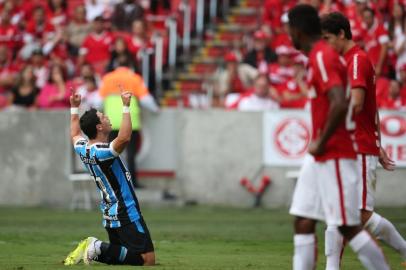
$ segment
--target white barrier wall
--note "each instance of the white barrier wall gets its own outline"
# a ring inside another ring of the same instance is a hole
[[[221,110],[197,111],[165,109],[160,115],[145,115],[144,124],[146,132],[144,139],[147,143],[140,158],[139,166],[142,170],[175,171],[176,175],[174,182],[175,191],[182,199],[198,201],[198,203],[247,207],[253,204],[253,196],[240,186],[240,179],[245,176],[251,178],[265,161],[264,142],[265,127],[263,113],[226,112]],[[68,207],[72,197],[72,184],[67,180],[71,167],[71,148],[69,138],[69,117],[67,112],[1,112],[0,117],[0,167],[2,172],[0,176],[0,205],[39,205]],[[264,172],[272,178],[272,184],[264,195],[263,202],[266,207],[277,207],[289,205],[295,181],[286,177],[286,172],[299,169],[292,161],[292,165],[268,165]],[[393,172],[379,172],[377,203],[382,206],[406,206],[406,198],[404,194],[406,171],[403,167]],[[391,136],[399,140],[392,146],[398,150],[397,155],[403,158],[403,146],[406,140],[401,138],[406,132],[405,117],[401,115],[401,121],[389,122],[386,132]],[[296,148],[288,152],[296,153],[300,145],[293,144]],[[268,113],[279,118],[277,111]]]
[[[0,115],[0,192],[0,204],[9,205],[26,206],[49,205],[70,207],[68,206],[72,196],[72,185],[67,179],[70,167],[68,129],[69,115],[65,112],[40,112],[1,112]]]

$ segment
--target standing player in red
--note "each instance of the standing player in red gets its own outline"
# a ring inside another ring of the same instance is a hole
[[[376,179],[376,171],[378,160],[385,170],[394,170],[394,162],[389,158],[380,144],[379,119],[376,103],[376,96],[375,73],[373,66],[366,53],[352,40],[352,36],[350,24],[347,18],[340,13],[331,13],[322,18],[322,27],[323,37],[335,48],[337,52],[344,56],[347,63],[347,71],[351,93],[351,102],[353,109],[355,124],[355,139],[358,147],[357,151],[359,172],[362,177],[359,187],[361,218],[363,225],[372,235],[388,244],[401,254],[404,260],[406,260],[406,242],[396,229],[391,222],[374,212],[374,208]],[[343,244],[343,240],[336,227],[328,227],[325,234],[325,253],[327,257],[327,263],[326,270],[332,270],[339,269],[341,251]]]
[[[309,56],[308,84],[310,89],[312,125],[313,129],[312,142],[309,147],[309,152],[315,159],[308,158],[302,168],[294,193],[290,213],[295,216],[294,229],[295,230],[293,268],[295,270],[311,270],[315,268],[316,247],[315,228],[318,219],[325,220],[328,225],[337,226],[366,269],[384,270],[389,269],[382,252],[369,234],[361,228],[360,213],[357,208],[358,204],[358,196],[357,187],[359,180],[357,171],[356,154],[353,147],[353,142],[347,129],[345,119],[348,107],[345,89],[347,78],[346,67],[336,51],[321,39],[321,25],[317,10],[308,5],[298,5],[289,11],[289,30],[294,46]]]

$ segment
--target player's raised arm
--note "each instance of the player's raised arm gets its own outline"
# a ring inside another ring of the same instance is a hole
[[[70,97],[71,111],[71,137],[73,145],[77,140],[78,140],[82,138],[81,133],[79,119],[79,108],[81,101],[81,96],[77,93],[75,89],[71,88],[72,93]]]
[[[130,106],[132,94],[128,91],[123,91],[121,88],[121,96],[123,104],[123,115],[121,125],[119,130],[118,135],[112,142],[112,146],[115,152],[120,153],[123,151],[129,142],[131,138],[132,130],[132,126],[130,112]]]

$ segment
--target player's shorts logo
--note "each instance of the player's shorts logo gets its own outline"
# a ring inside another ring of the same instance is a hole
[[[308,126],[306,122],[300,119],[294,118],[289,118],[284,120],[277,126],[274,137],[275,141],[276,149],[283,155],[289,158],[295,158],[302,157],[306,152],[308,146],[310,142],[310,132]]]

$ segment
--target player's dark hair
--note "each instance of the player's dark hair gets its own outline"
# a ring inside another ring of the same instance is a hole
[[[93,139],[96,138],[97,134],[97,130],[96,126],[101,123],[99,118],[97,114],[97,110],[93,108],[84,113],[81,117],[80,120],[80,128],[89,139]]]
[[[299,4],[291,9],[288,14],[289,22],[289,26],[297,29],[307,35],[311,37],[321,36],[321,27],[319,15],[317,10],[313,6],[305,4]]]
[[[343,31],[346,39],[351,40],[352,38],[351,26],[348,20],[342,13],[337,12],[333,12],[331,13],[326,15],[321,18],[321,26],[322,30],[332,34],[337,35],[339,34],[342,29]]]

